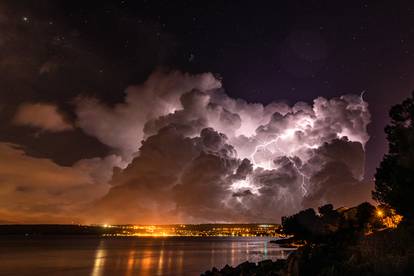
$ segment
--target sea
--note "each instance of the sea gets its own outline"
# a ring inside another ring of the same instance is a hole
[[[1,236],[0,241],[0,275],[20,276],[25,275],[89,275],[93,276],[108,275],[157,275],[161,276],[178,275],[198,275],[214,267],[221,268],[227,264],[234,266],[246,261],[257,262],[267,259],[285,259],[291,251],[268,241],[276,238],[266,237],[100,237],[78,236]]]

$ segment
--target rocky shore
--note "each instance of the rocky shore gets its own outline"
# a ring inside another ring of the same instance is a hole
[[[262,275],[267,276],[286,275],[287,261],[285,260],[279,260],[275,261],[269,260],[263,260],[263,261],[256,263],[246,261],[246,262],[242,263],[235,267],[230,267],[232,266],[227,265],[220,270],[214,267],[213,269],[205,272],[202,276],[224,276],[247,275]]]
[[[281,276],[324,275],[336,276],[343,275],[393,275],[414,275],[414,224],[407,222],[400,224],[394,223],[395,215],[384,207],[377,209],[369,203],[363,203],[355,207],[334,209],[332,205],[325,205],[320,207],[317,214],[313,209],[307,209],[289,217],[282,218],[283,229],[286,235],[292,235],[284,239],[272,241],[282,247],[298,247],[296,251],[291,252],[286,260],[279,260],[275,261],[267,260],[256,263],[245,262],[235,267],[227,265],[221,269],[214,268],[201,275],[208,276],[222,276],[277,275]]]

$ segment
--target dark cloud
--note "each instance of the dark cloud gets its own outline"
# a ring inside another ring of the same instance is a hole
[[[313,206],[322,205],[326,203],[333,202],[338,206],[349,206],[368,199],[371,191],[373,187],[373,183],[363,179],[365,163],[365,154],[362,145],[356,142],[351,142],[344,138],[334,140],[330,143],[326,143],[315,151],[315,155],[308,163],[314,172],[311,174],[307,194],[304,201],[304,206]]]
[[[371,191],[373,188],[373,182],[363,181],[355,178],[349,167],[345,163],[332,161],[325,164],[322,169],[313,175],[310,180],[311,185],[307,188],[309,192],[306,196],[304,202],[304,206],[317,206],[332,202],[336,204],[336,206],[352,206],[370,198]]]

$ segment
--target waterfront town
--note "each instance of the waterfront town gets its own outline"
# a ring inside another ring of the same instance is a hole
[[[249,237],[266,236],[273,237],[282,235],[280,225],[276,224],[176,224],[172,225],[105,225],[101,226],[111,231],[105,231],[104,236],[150,236],[154,237],[161,236],[195,236],[193,237],[202,236],[228,236]]]

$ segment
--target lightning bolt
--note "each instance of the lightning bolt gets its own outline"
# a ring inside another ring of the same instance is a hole
[[[292,158],[288,156],[287,157],[291,162],[297,171],[302,177],[302,182],[301,187],[303,195],[304,196],[306,195],[308,191],[307,190],[305,186],[306,186],[305,179],[308,180],[310,179],[302,173],[300,169],[299,169],[294,161],[294,160],[290,159]]]
[[[254,168],[261,167],[255,162],[254,157],[260,149],[264,149],[271,145],[271,144],[276,143],[280,140],[280,136],[276,138],[271,140],[270,141],[263,144],[258,145],[256,146],[254,152],[250,155],[250,159],[251,161],[252,159]],[[271,169],[271,164],[272,160],[269,160],[268,163],[268,167],[265,169]]]
[[[305,174],[304,175],[298,166],[296,164],[290,155],[279,147],[277,147],[289,160],[292,164],[298,173],[300,174],[302,179],[301,188],[303,196],[305,196],[308,192],[306,188],[306,180],[310,180],[309,179]],[[276,138],[269,141],[263,144],[261,144],[256,146],[254,152],[250,155],[250,159],[253,161],[253,165],[255,168],[260,167],[262,167],[260,165],[255,163],[254,157],[257,152],[261,149],[264,149],[274,143],[277,145],[278,141],[280,140],[282,135]],[[268,160],[268,168],[264,168],[267,169],[271,169],[271,164],[272,160]]]

